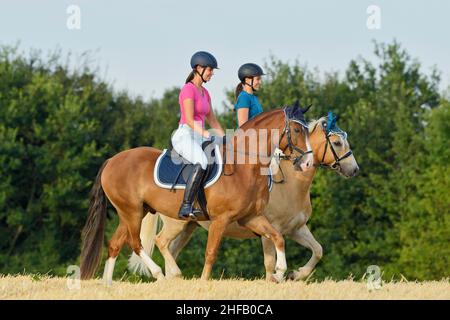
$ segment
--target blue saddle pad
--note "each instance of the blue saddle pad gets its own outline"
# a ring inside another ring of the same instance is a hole
[[[192,168],[192,164],[187,164],[181,174],[180,171],[185,164],[186,163],[181,162],[181,159],[176,157],[172,158],[170,150],[164,149],[162,153],[157,159],[154,172],[154,178],[155,182],[159,187],[167,189],[185,189],[187,179],[190,175]],[[214,152],[216,156],[213,166],[206,179],[204,185],[204,189],[214,184],[221,176],[223,168],[223,164],[220,151],[217,146]],[[272,169],[269,167],[270,174],[268,176],[268,181],[269,193],[272,189],[273,185]],[[174,186],[175,179],[177,181]]]
[[[181,158],[176,156],[173,158],[170,151],[165,148],[162,153],[158,158],[155,165],[154,174],[154,178],[155,182],[159,187],[167,189],[185,189],[186,181],[190,175],[190,174],[194,165],[183,163]],[[223,168],[223,163],[221,153],[219,148],[217,145],[214,150],[215,158],[210,171],[204,182],[204,188],[207,188],[215,183],[221,176]],[[180,171],[184,165],[185,167],[180,174]]]

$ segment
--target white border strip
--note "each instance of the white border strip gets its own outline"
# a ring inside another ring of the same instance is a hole
[[[268,185],[269,189],[269,192],[271,192],[273,187],[274,182],[273,181],[273,173],[271,167],[270,165],[269,168],[270,178],[267,179],[270,181],[269,187]]]

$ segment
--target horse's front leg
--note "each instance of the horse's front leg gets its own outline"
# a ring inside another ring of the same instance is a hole
[[[275,247],[276,255],[275,273],[273,275],[274,279],[278,282],[284,281],[284,275],[286,271],[287,267],[286,257],[285,252],[285,242],[283,237],[270,223],[264,215],[259,215],[244,219],[238,222],[251,230],[256,233],[271,240]]]
[[[225,213],[212,220],[210,226],[208,230],[208,237],[206,250],[205,255],[205,262],[201,278],[203,280],[208,280],[211,274],[212,268],[216,260],[219,247],[225,230],[228,225],[230,220]]]
[[[288,274],[288,279],[293,280],[302,280],[307,278],[311,273],[316,265],[322,257],[323,252],[322,247],[316,240],[310,231],[307,225],[303,225],[303,226],[296,230],[290,235],[292,239],[303,246],[308,248],[312,251],[312,255],[310,259],[304,266],[299,268],[298,271],[293,271]]]
[[[273,281],[277,282],[273,275],[275,270],[276,260],[276,250],[274,245],[272,241],[269,239],[265,237],[261,236],[261,240],[263,249],[264,257],[264,264],[266,272],[266,280],[269,281]]]

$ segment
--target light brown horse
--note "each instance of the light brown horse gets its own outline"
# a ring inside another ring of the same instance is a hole
[[[275,183],[271,192],[269,202],[265,210],[265,214],[270,222],[281,234],[289,237],[312,251],[312,255],[306,265],[290,273],[287,277],[293,280],[300,280],[308,277],[322,256],[322,247],[316,240],[306,224],[311,216],[312,210],[310,198],[310,190],[316,169],[307,172],[295,171],[292,165],[277,151],[271,165],[274,175]],[[175,261],[178,255],[189,240],[193,232],[199,225],[207,230],[210,224],[207,220],[199,223],[176,220],[161,215],[163,226],[161,232],[156,236],[156,224],[158,217],[154,215],[147,215],[142,222],[141,238],[144,246],[144,250],[151,255],[155,243],[165,259],[165,265],[166,277],[181,277],[181,271]],[[326,126],[332,123],[332,118],[324,117],[309,123],[310,135],[309,139],[314,156],[314,164],[333,168],[340,174],[346,177],[354,176],[359,172],[359,168],[350,148],[345,132],[336,129],[328,132]],[[264,254],[264,261],[266,272],[266,280],[273,281],[273,273],[275,266],[275,248],[268,238],[261,237]],[[254,233],[236,223],[231,223],[224,232],[225,237],[240,239],[246,239],[258,237]],[[149,275],[146,269],[134,253],[129,260],[129,270]]]
[[[229,223],[237,221],[240,225],[268,238],[273,242],[277,252],[276,279],[281,281],[287,268],[284,251],[284,240],[280,233],[269,223],[263,212],[269,198],[267,176],[260,174],[261,170],[268,167],[269,163],[262,161],[260,157],[271,158],[276,147],[285,150],[287,155],[292,158],[296,169],[312,167],[313,159],[312,154],[304,151],[308,144],[308,130],[302,125],[304,108],[293,106],[262,113],[245,124],[241,129],[246,130],[251,128],[263,134],[257,135],[257,150],[262,150],[261,145],[265,144],[267,152],[258,155],[253,164],[250,160],[251,154],[244,152],[245,164],[225,164],[231,167],[233,174],[221,177],[217,182],[205,190],[210,223],[202,279],[208,279],[210,275],[224,231]],[[171,191],[157,186],[154,181],[153,174],[155,163],[162,151],[149,147],[141,147],[122,152],[105,161],[99,171],[94,185],[92,189],[90,206],[87,221],[82,234],[81,267],[81,279],[87,279],[93,276],[100,260],[103,243],[107,204],[108,199],[119,214],[119,226],[109,242],[108,258],[104,271],[104,279],[107,284],[111,284],[115,261],[125,241],[135,254],[139,256],[155,278],[160,279],[164,278],[161,268],[142,250],[140,235],[141,222],[145,212],[153,213],[159,212],[171,218],[178,219],[178,210],[184,193],[179,190]],[[232,138],[232,151],[237,154],[243,150],[238,150],[238,146],[245,145],[247,150],[251,149],[245,135],[235,134]]]

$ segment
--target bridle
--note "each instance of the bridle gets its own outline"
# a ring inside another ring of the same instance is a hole
[[[341,157],[338,156],[330,140],[330,136],[334,134],[340,135],[345,141],[348,135],[344,132],[336,132],[330,131],[332,132],[327,133],[324,131],[326,142],[321,162],[318,164],[322,167],[326,167],[335,170],[342,168],[340,162],[345,159],[352,155],[352,150],[350,150]],[[330,165],[324,164],[324,161],[328,147],[329,146],[334,158],[334,162]]]
[[[306,125],[299,120],[293,119],[289,119],[289,117],[286,112],[286,108],[283,109],[285,116],[285,125],[283,131],[283,133],[280,138],[278,145],[280,145],[281,141],[286,133],[287,139],[287,146],[282,150],[283,154],[288,147],[290,151],[290,155],[284,155],[279,157],[285,160],[290,160],[295,165],[306,155],[312,153],[312,150],[310,150],[304,151],[294,145],[293,145],[291,137],[291,130],[289,124],[290,121],[296,122],[304,127]],[[294,150],[300,154],[296,156],[292,157],[293,153],[294,155]],[[302,170],[301,167],[300,170]],[[309,134],[308,132],[307,135]]]

